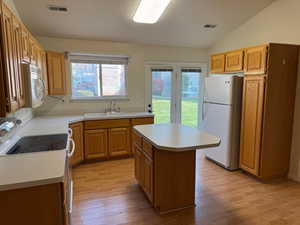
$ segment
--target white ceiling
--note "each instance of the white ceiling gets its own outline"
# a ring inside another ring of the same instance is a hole
[[[95,40],[106,40],[124,42],[151,44],[174,46],[199,47],[208,47],[227,33],[242,24],[248,19],[273,2],[275,0],[172,0],[169,6],[157,24],[137,24],[133,22],[132,18],[140,0],[14,0],[16,6],[23,21],[35,35],[54,37],[75,38]],[[69,10],[67,13],[57,12],[50,12],[46,7],[50,4],[67,6]],[[207,24],[218,24],[217,28],[213,30],[204,29],[202,25]]]

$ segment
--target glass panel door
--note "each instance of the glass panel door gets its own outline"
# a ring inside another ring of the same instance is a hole
[[[172,102],[173,104],[172,97],[172,89],[173,70],[171,69],[151,69],[152,85],[152,108],[153,112],[155,115],[155,123],[168,123],[172,122],[172,115],[171,117],[172,109]]]
[[[199,125],[199,114],[201,95],[200,90],[201,92],[201,69],[183,68],[185,69],[181,69],[181,83],[180,102],[181,114],[180,112],[181,117],[180,120],[182,124],[193,127],[197,128]]]

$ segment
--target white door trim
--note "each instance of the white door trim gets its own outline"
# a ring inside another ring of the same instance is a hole
[[[148,104],[151,104],[152,100],[152,85],[151,68],[155,67],[156,68],[173,68],[173,74],[172,78],[173,83],[172,90],[173,97],[171,102],[172,106],[171,112],[176,112],[178,106],[180,107],[181,96],[181,75],[180,77],[181,68],[187,67],[191,68],[195,67],[196,68],[201,68],[202,74],[200,81],[202,86],[201,85],[201,90],[199,94],[198,115],[198,127],[201,127],[202,119],[203,98],[204,90],[204,77],[206,77],[208,73],[208,63],[201,63],[173,62],[160,62],[150,61],[145,63],[145,111],[147,111]],[[176,123],[180,123],[181,117],[181,107],[179,108],[177,114],[171,113],[171,121]]]

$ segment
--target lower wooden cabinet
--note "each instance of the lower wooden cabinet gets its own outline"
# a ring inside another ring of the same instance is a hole
[[[143,144],[142,138],[137,134],[133,132],[133,126],[138,125],[146,124],[150,124],[154,122],[154,117],[147,117],[143,118],[114,119],[87,121],[80,123],[81,125],[75,123],[73,130],[75,136],[75,132],[82,133],[84,137],[82,143],[84,142],[82,149],[83,160],[78,152],[74,159],[74,164],[81,161],[85,160],[98,159],[100,160],[113,158],[118,157],[123,157],[130,156],[135,150],[133,143],[137,143],[137,147],[142,148]],[[151,145],[149,146],[146,142],[145,146],[147,149],[146,154],[151,158],[152,156]],[[80,140],[79,134],[78,136],[73,137]],[[80,146],[81,141],[78,141]]]
[[[70,129],[72,129],[72,133],[73,133],[72,137],[75,143],[75,151],[70,161],[70,162],[72,166],[76,165],[80,163],[84,160],[84,155],[83,136],[83,123],[81,122],[77,123],[74,123],[70,125]]]
[[[126,128],[113,128],[109,129],[109,138],[108,136],[109,142],[109,156],[111,157],[118,156],[129,155],[130,153],[130,128],[124,127]]]
[[[144,179],[143,164],[142,162],[143,158],[142,151],[139,146],[135,144],[134,146],[135,150],[134,149],[135,153],[134,155],[135,161],[135,177],[139,184],[143,187],[144,185]]]
[[[265,77],[263,75],[259,76],[245,76],[244,80],[243,99],[242,117],[240,147],[241,147],[240,156],[240,167],[245,170],[255,175],[259,176],[259,171],[261,146],[262,124],[264,101],[264,81]]]
[[[104,159],[108,158],[108,133],[107,129],[98,129],[96,130],[87,130],[84,132],[85,146],[85,159],[89,160],[90,159]]]
[[[145,155],[143,155],[143,157],[142,164],[144,168],[143,167],[144,175],[144,184],[143,189],[147,196],[151,203],[152,201],[153,203],[153,163],[152,159],[150,159]]]
[[[0,191],[1,207],[1,224],[6,225],[52,225],[69,225],[68,210],[66,204],[65,189],[63,183],[54,183],[50,184],[24,188],[4,191]]]
[[[135,175],[136,179],[148,198],[150,202],[153,202],[153,187],[154,189],[153,182],[153,161],[147,154],[147,153],[136,144],[134,144],[135,152],[134,156],[135,160]]]

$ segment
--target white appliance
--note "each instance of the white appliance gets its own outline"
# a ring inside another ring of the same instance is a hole
[[[30,64],[22,64],[22,73],[23,75],[26,79],[27,98],[27,106],[34,108],[36,108],[42,105],[44,101],[45,95],[45,85],[43,80],[42,77],[40,68]]]
[[[221,138],[221,144],[217,147],[212,148],[205,150],[206,159],[207,158],[215,162],[221,166],[229,170],[233,170],[238,169],[239,159],[239,139],[240,131],[241,109],[242,85],[242,77],[238,76],[222,75],[212,75],[205,79],[205,91],[203,111],[204,129],[206,131]]]

